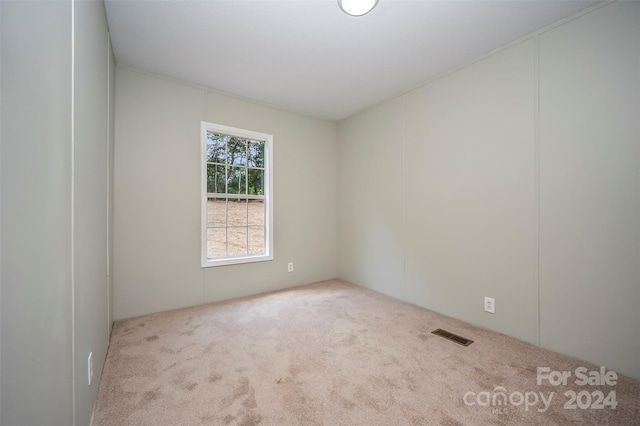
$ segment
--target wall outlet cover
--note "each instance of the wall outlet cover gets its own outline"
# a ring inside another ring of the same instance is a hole
[[[90,352],[88,358],[88,386],[91,386],[93,373],[92,353],[93,352]]]
[[[495,298],[485,297],[484,300],[484,311],[490,313],[495,314]]]

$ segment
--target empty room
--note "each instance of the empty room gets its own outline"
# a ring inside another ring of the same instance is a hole
[[[252,425],[640,425],[640,1],[623,0],[0,0],[0,426]]]

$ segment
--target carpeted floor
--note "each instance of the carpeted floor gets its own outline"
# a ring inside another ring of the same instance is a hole
[[[93,425],[360,425],[475,425],[500,424],[519,425],[570,424],[625,425],[640,424],[640,382],[626,377],[605,377],[609,383],[579,385],[582,374],[600,377],[599,367],[542,349],[343,282],[330,281],[277,292],[115,322],[95,410]],[[563,371],[571,372],[566,385],[552,386],[547,378],[537,383],[537,367],[548,367],[552,381]],[[439,327],[475,341],[467,348],[430,333]]]

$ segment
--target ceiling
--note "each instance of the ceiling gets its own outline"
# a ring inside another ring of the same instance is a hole
[[[202,0],[106,0],[105,4],[115,57],[118,63],[210,87],[219,91],[320,118],[340,120],[391,97],[404,93],[449,70],[597,3],[597,0],[381,0],[373,11],[363,17],[351,17],[342,12],[335,0]]]

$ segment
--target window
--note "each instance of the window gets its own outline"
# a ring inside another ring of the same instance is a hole
[[[272,213],[272,135],[264,134],[211,123],[201,122],[202,216],[202,267],[273,260]]]

